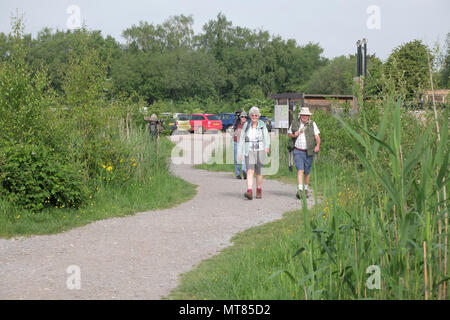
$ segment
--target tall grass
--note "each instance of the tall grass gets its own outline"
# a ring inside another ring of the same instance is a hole
[[[383,118],[379,126],[378,132],[369,132],[366,128],[362,128],[362,134],[357,133],[341,120],[342,124],[353,139],[352,145],[376,189],[372,196],[372,204],[364,207],[377,223],[371,228],[381,230],[383,237],[379,237],[376,242],[385,253],[381,264],[387,276],[384,286],[397,291],[397,295],[401,298],[406,290],[414,297],[441,298],[438,289],[447,276],[444,272],[442,258],[437,254],[443,247],[438,235],[437,227],[442,220],[447,209],[447,203],[439,203],[436,196],[443,192],[443,181],[448,169],[447,131],[438,141],[432,133],[434,127],[430,126],[425,132],[417,132],[417,138],[411,151],[407,155],[402,149],[401,121],[400,116],[400,104],[390,101],[386,105]],[[448,128],[448,114],[443,114],[443,127]],[[421,286],[419,279],[423,270],[428,270],[427,278],[423,274]],[[412,280],[415,284],[412,290],[406,287]],[[384,136],[386,131],[390,133],[389,137]],[[383,160],[387,153],[388,161]]]
[[[348,141],[356,157],[356,161],[338,161],[322,156],[315,160],[311,177],[316,194],[320,192],[322,202],[310,209],[304,206],[302,210],[290,213],[282,220],[244,232],[233,239],[236,246],[226,249],[223,253],[200,265],[198,269],[184,276],[181,286],[172,294],[170,298],[209,299],[449,299],[442,285],[449,281],[444,254],[446,233],[438,228],[439,224],[444,225],[448,203],[442,201],[445,181],[448,171],[448,132],[442,132],[438,141],[433,125],[424,128],[418,123],[411,123],[411,118],[402,111],[399,103],[390,99],[381,110],[381,120],[377,123],[371,123],[364,109],[360,115],[361,121],[351,123],[343,117],[335,116],[342,128],[348,135]],[[441,128],[448,128],[448,110],[441,115]],[[286,164],[282,164],[279,175],[285,178]]]
[[[329,213],[327,219],[311,219],[310,212],[304,206],[302,230],[305,236],[298,249],[303,272],[283,270],[295,284],[304,286],[305,296],[313,299],[326,298],[438,299],[448,298],[440,286],[449,280],[440,250],[447,250],[440,239],[449,235],[439,233],[438,226],[442,222],[447,211],[447,204],[437,201],[444,198],[442,194],[448,167],[447,131],[437,140],[431,125],[425,132],[418,132],[411,149],[408,153],[403,150],[401,112],[400,103],[389,100],[385,105],[383,116],[376,132],[372,132],[364,125],[355,129],[337,115],[337,118],[351,138],[351,146],[362,165],[359,176],[347,190],[328,184],[333,198],[316,217],[324,217]],[[370,266],[379,267],[381,284],[379,289],[368,289],[367,282],[368,278],[367,271]],[[346,202],[346,191],[358,192],[358,198]],[[448,128],[448,111],[442,117],[442,127]]]
[[[119,138],[129,151],[129,156],[124,160],[119,173],[127,179],[121,183],[111,175],[117,174],[118,168],[113,168],[109,171],[105,168],[104,172],[97,178],[95,193],[91,195],[87,206],[78,209],[64,208],[47,208],[39,212],[34,212],[20,208],[0,197],[0,237],[9,237],[23,235],[50,234],[56,233],[99,220],[114,217],[130,215],[139,212],[170,207],[192,198],[196,193],[195,186],[171,174],[169,170],[170,152],[174,145],[165,137],[158,142],[150,140],[146,129],[136,128],[129,131],[128,136],[124,135]]]

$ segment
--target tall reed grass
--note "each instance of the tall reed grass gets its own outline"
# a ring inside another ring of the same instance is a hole
[[[362,170],[355,166],[353,184],[344,188],[333,183],[324,185],[326,205],[319,213],[316,209],[311,212],[304,206],[302,218],[302,231],[304,235],[295,256],[299,256],[301,269],[283,270],[296,285],[304,288],[304,298],[318,299],[323,298],[439,299],[447,299],[448,295],[443,284],[449,280],[446,270],[448,263],[441,253],[448,250],[445,239],[449,237],[438,226],[446,224],[447,203],[439,200],[447,198],[443,195],[445,177],[448,172],[448,130],[437,139],[432,125],[423,132],[417,130],[415,142],[408,154],[403,151],[401,111],[400,103],[389,99],[385,105],[381,121],[376,132],[372,132],[364,125],[358,128],[352,127],[340,117],[336,117],[351,138],[351,146],[362,165]],[[375,289],[367,284],[372,265],[380,269],[380,287]],[[448,128],[448,110],[442,116],[442,128]],[[352,197],[350,193],[358,193],[358,198]],[[330,171],[330,181],[334,180]]]
[[[171,294],[170,298],[205,299],[448,299],[449,295],[444,286],[448,281],[448,262],[445,258],[447,233],[445,228],[448,203],[444,201],[444,187],[448,178],[448,130],[442,130],[439,140],[432,122],[423,126],[403,111],[398,102],[391,99],[381,105],[379,122],[373,122],[366,110],[362,109],[357,122],[343,116],[334,117],[348,136],[348,146],[357,157],[352,161],[336,161],[335,153],[322,154],[315,160],[311,177],[314,194],[322,200],[309,210],[305,204],[301,210],[287,214],[283,220],[249,230],[233,238],[235,246],[228,248],[221,254],[203,263],[195,270],[184,275],[181,286]],[[283,154],[278,177],[288,179],[287,158]],[[448,128],[448,111],[444,111],[439,118],[440,128]],[[283,138],[280,149],[284,150]]]

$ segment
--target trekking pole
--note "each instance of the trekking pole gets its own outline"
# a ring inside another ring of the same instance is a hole
[[[293,151],[288,151],[289,167],[289,171],[292,172],[293,170]]]

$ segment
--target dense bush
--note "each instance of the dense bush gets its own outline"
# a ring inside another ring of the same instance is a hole
[[[320,131],[320,136],[321,142],[320,149],[320,153],[326,155],[329,159],[333,159],[339,161],[347,160],[347,161],[355,159],[355,155],[350,146],[349,138],[342,129],[342,127],[338,120],[334,118],[330,112],[321,110],[316,110],[311,118],[311,119],[315,121]],[[348,114],[343,115],[346,119],[353,120]]]
[[[65,207],[76,208],[82,206],[88,197],[88,190],[84,183],[82,168],[78,166],[63,155],[57,154],[53,150],[41,145],[22,145],[17,144],[0,148],[0,193],[7,199],[13,203],[21,207],[32,210],[40,210],[46,207]]]
[[[109,86],[106,76],[109,61],[101,58],[100,52],[90,45],[88,32],[83,29],[77,34],[76,51],[72,53],[61,77],[61,87],[64,93],[60,94],[50,89],[46,70],[42,68],[34,72],[25,59],[28,50],[23,41],[23,27],[19,18],[14,22],[14,36],[10,37],[12,50],[10,58],[0,63],[0,127],[0,195],[15,206],[36,211],[49,207],[82,207],[103,183],[122,185],[135,178],[141,179],[142,175],[139,170],[156,159],[146,160],[151,153],[136,147],[136,131],[144,124],[140,109],[143,103],[139,97],[133,96],[127,99],[117,96],[112,101],[108,95]]]

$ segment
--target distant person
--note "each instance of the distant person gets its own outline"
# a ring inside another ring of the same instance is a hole
[[[254,106],[249,110],[250,122],[245,123],[240,135],[238,149],[238,160],[241,161],[243,155],[244,156],[247,170],[247,192],[243,193],[246,199],[253,200],[253,182],[254,174],[256,174],[256,183],[257,187],[256,192],[256,198],[258,199],[262,198],[262,184],[263,178],[262,173],[262,169],[266,161],[266,156],[268,155],[270,148],[270,137],[265,123],[259,119],[261,114],[258,107]]]
[[[236,131],[236,128],[240,121],[240,115],[242,112],[242,110],[237,110],[234,115],[235,115],[235,117],[234,122],[232,127],[234,131],[235,129]]]
[[[239,114],[238,122],[233,126],[234,132],[233,131],[234,147],[234,165],[236,177],[237,179],[241,179],[241,170],[243,179],[247,179],[247,174],[245,161],[242,160],[244,159],[239,160],[237,155],[238,153],[238,148],[240,136],[243,128],[247,121],[247,115],[245,111],[240,111]]]
[[[163,130],[162,127],[161,122],[156,115],[157,114],[152,114],[150,118],[148,126],[151,139],[155,140],[159,140],[160,138],[160,134]]]
[[[320,132],[315,122],[310,119],[311,113],[306,106],[299,111],[299,118],[293,120],[289,129],[288,130],[288,136],[292,139],[292,143],[294,147],[293,151],[295,164],[298,172],[297,178],[298,182],[298,191],[296,196],[300,200],[304,192],[307,199],[308,197],[308,186],[310,178],[310,172],[314,158],[314,154],[319,152],[320,148]]]

